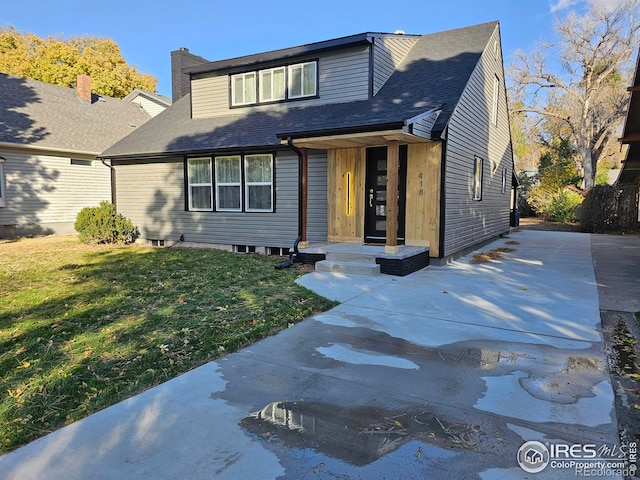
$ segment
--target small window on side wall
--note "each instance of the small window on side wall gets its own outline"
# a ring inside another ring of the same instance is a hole
[[[507,192],[507,168],[505,167],[502,172],[502,180],[501,193],[504,194]]]
[[[5,193],[4,180],[5,182],[4,173],[4,165],[5,159],[2,157],[0,157],[0,208],[5,206]]]
[[[473,200],[478,201],[482,200],[482,189],[483,167],[483,159],[475,155],[474,160],[474,172],[473,195]]]

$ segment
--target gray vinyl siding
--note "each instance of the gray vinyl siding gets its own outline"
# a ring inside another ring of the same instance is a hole
[[[494,34],[468,83],[448,125],[445,168],[446,172],[444,256],[448,256],[509,231],[510,190],[512,170],[512,154],[501,51],[498,47],[498,58],[494,54],[494,41],[499,41],[499,31],[497,27]],[[482,157],[483,164],[482,201],[473,201],[474,169],[474,156]],[[491,121],[493,98],[493,84],[496,75],[499,80],[497,127]],[[507,168],[507,193],[502,193],[502,169]]]
[[[262,247],[291,247],[297,236],[298,175],[296,154],[279,152],[275,157],[275,211],[270,213],[218,212],[201,212],[185,211],[184,162],[182,158],[166,159],[144,162],[116,162],[117,203],[119,212],[128,217],[138,226],[142,239],[177,241],[183,234],[185,242],[221,245],[242,245]]]
[[[417,41],[417,38],[379,37],[375,37],[373,49],[373,95],[375,96],[400,64]]]
[[[61,156],[27,153],[17,150],[2,150],[0,155],[6,159],[4,164],[5,182],[5,206],[0,208],[0,236],[35,234],[68,233],[75,231],[73,227],[78,213],[84,207],[98,205],[101,200],[111,200],[110,169],[94,158],[85,156]],[[71,165],[71,158],[93,161],[91,166]]]
[[[326,151],[314,150],[310,150],[308,156],[308,197],[307,220],[307,240],[310,242],[326,242],[328,233],[328,217],[327,174],[328,164]]]
[[[318,86],[319,98],[314,98],[274,104],[257,105],[237,108],[229,108],[229,78],[227,74],[205,74],[192,79],[192,118],[205,118],[227,114],[240,114],[244,108],[252,111],[271,110],[282,108],[346,102],[358,100],[366,100],[369,96],[369,49],[367,45],[338,52],[333,52],[320,56],[318,62],[319,81]],[[317,58],[313,57],[309,59],[296,59],[295,63]]]

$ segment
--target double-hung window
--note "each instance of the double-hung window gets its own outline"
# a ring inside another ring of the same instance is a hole
[[[4,165],[5,159],[2,157],[0,157],[0,207],[5,207],[6,202],[5,201],[5,197],[4,176]]]
[[[213,208],[212,195],[211,158],[193,158],[188,160],[187,166],[188,170],[188,180],[189,206],[190,210],[197,211],[211,211]]]
[[[245,155],[245,193],[246,211],[252,211],[268,212],[273,211],[273,174],[272,155],[268,154],[263,154],[259,155]]]
[[[298,64],[288,66],[289,84],[288,83],[289,92],[289,98],[298,98],[316,95],[316,89],[317,77],[316,73],[317,65],[315,61]]]
[[[482,189],[483,167],[483,158],[476,156],[474,158],[474,172],[473,195],[473,199],[478,201],[482,200]]]
[[[216,210],[221,211],[242,211],[241,185],[242,183],[241,156],[237,155],[235,156],[223,156],[215,158],[216,197]]]
[[[259,71],[259,78],[260,102],[265,102],[281,100],[285,99],[285,67],[280,67]]]
[[[274,177],[274,160],[272,154],[251,154],[241,155],[233,155],[217,156],[213,158],[192,158],[187,160],[187,188],[188,196],[187,207],[189,211],[242,212],[273,212],[275,200]]]
[[[244,105],[256,103],[256,72],[249,72],[232,76],[232,105]]]

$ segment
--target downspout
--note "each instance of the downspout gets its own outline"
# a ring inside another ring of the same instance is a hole
[[[303,203],[302,196],[302,179],[303,171],[302,167],[303,161],[303,155],[300,149],[294,145],[291,136],[287,136],[287,144],[296,154],[298,158],[298,234],[293,246],[293,251],[291,252],[288,260],[282,263],[275,265],[275,269],[280,269],[289,268],[293,265],[298,254],[298,245],[302,238],[302,214],[303,216],[302,207]]]
[[[111,165],[106,163],[106,162],[103,158],[101,161],[102,164],[110,169],[111,197],[111,202],[117,210],[116,199],[116,177],[115,179],[116,173],[115,168]]]

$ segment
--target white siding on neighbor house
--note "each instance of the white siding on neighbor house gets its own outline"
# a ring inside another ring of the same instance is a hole
[[[141,106],[150,116],[154,117],[166,109],[166,106],[165,106],[150,99],[141,96],[137,96],[132,102],[137,104]]]
[[[510,209],[510,189],[512,174],[512,154],[501,50],[498,42],[498,56],[494,52],[494,41],[499,42],[499,28],[495,32],[471,78],[449,122],[447,134],[446,161],[444,256],[448,256],[509,231]],[[474,169],[474,156],[483,158],[482,201],[473,201]],[[497,126],[492,123],[493,91],[496,75],[499,81]],[[507,169],[507,191],[502,194],[502,174]]]
[[[185,211],[184,162],[182,158],[166,159],[134,163],[116,162],[116,186],[118,211],[131,219],[139,228],[142,238],[155,240],[176,241],[183,235],[186,242],[220,245],[241,245],[261,247],[291,247],[297,236],[298,176],[298,158],[291,152],[278,152],[275,156],[275,211],[270,213],[224,212],[203,212]],[[322,174],[315,175],[309,186],[314,196],[319,196],[316,189]],[[322,230],[321,222],[313,218],[314,229]]]
[[[241,114],[243,109],[251,109],[251,111],[270,110],[281,108],[346,102],[367,99],[369,95],[369,46],[363,46],[346,50],[319,55],[318,70],[319,79],[318,88],[319,98],[313,98],[273,104],[257,105],[233,108],[229,108],[229,75],[204,74],[193,79],[191,83],[192,93],[192,118],[205,118],[227,114]],[[298,59],[295,63],[317,58],[312,56],[308,59]]]
[[[84,207],[98,205],[101,200],[111,200],[110,169],[94,158],[83,156],[70,156],[66,157],[50,155],[27,153],[17,150],[2,150],[0,155],[6,159],[4,166],[5,180],[5,206],[0,208],[0,235],[27,234],[68,233],[75,231],[73,227],[78,213]],[[71,158],[92,161],[92,166],[72,165]]]
[[[404,59],[419,38],[407,37],[375,37],[373,48],[373,95],[375,96]]]

